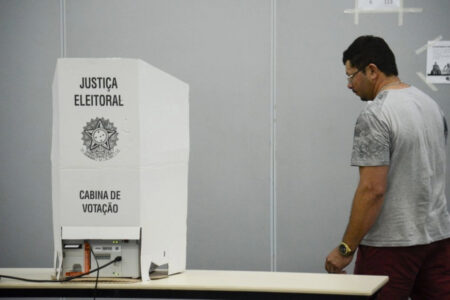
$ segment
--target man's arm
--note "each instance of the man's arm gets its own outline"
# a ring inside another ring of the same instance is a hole
[[[374,224],[380,212],[382,207],[387,186],[387,178],[389,166],[372,166],[370,167],[360,167],[360,180],[354,196],[350,218],[343,240],[353,251],[357,248],[360,242]],[[351,261],[354,256],[345,257],[340,254],[337,247],[327,257],[325,265],[326,270],[331,273],[340,273]]]

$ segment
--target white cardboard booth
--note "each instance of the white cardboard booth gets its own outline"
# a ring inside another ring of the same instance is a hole
[[[57,276],[69,276],[90,270],[121,255],[122,260],[102,269],[100,275],[107,277],[140,277],[144,280],[149,280],[149,271],[156,266],[168,265],[168,275],[184,271],[186,263],[187,192],[189,148],[189,111],[188,103],[189,85],[139,59],[96,59],[64,58],[57,61],[53,85],[53,105],[52,170],[53,226],[54,232],[55,266]]]

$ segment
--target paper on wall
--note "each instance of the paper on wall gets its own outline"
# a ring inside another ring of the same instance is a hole
[[[433,83],[450,84],[450,41],[434,41],[428,42],[427,55],[427,63],[426,78],[428,83]]]

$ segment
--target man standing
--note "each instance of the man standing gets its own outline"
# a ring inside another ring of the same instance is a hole
[[[369,101],[356,121],[351,165],[359,167],[360,180],[354,196],[350,218],[341,244],[326,257],[325,268],[330,273],[342,273],[344,268],[352,261],[354,253],[358,249],[355,270],[355,274],[389,275],[389,283],[379,292],[378,299],[450,299],[450,220],[445,193],[446,148],[448,129],[444,115],[435,101],[416,88],[404,83],[399,79],[394,54],[382,38],[371,36],[361,36],[355,40],[343,54],[343,61],[348,79],[348,87],[364,101]]]

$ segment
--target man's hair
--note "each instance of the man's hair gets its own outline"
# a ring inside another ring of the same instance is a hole
[[[388,45],[382,38],[369,35],[358,37],[343,53],[343,63],[350,61],[351,66],[364,71],[364,68],[371,63],[375,64],[381,72],[388,76],[394,75],[397,76],[398,72],[395,60],[395,57]]]

